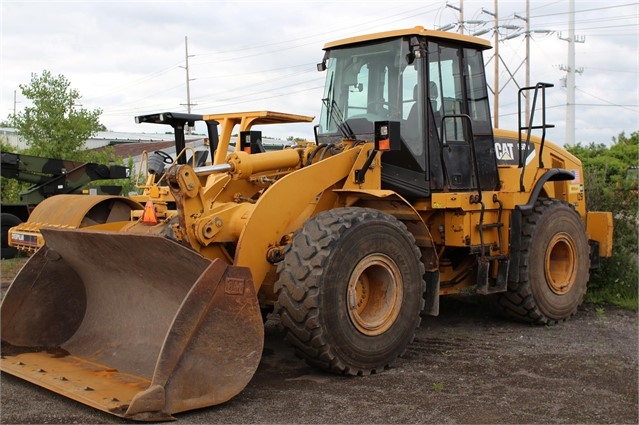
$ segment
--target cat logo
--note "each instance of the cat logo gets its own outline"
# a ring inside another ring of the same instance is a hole
[[[495,143],[495,150],[498,161],[511,161],[515,160],[514,151],[514,143],[509,143],[503,142],[501,143]]]

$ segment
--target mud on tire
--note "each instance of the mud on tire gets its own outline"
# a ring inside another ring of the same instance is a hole
[[[386,368],[402,353],[413,339],[424,304],[424,268],[414,238],[402,223],[392,216],[373,209],[361,208],[340,208],[321,213],[307,221],[294,235],[292,243],[287,247],[284,259],[278,266],[279,279],[275,285],[277,300],[275,308],[287,333],[286,339],[295,347],[296,353],[310,364],[333,372],[351,375],[366,375]]]
[[[521,236],[521,250],[519,254],[519,282],[509,282],[507,292],[500,295],[499,302],[506,314],[517,319],[536,324],[547,324],[565,320],[575,314],[586,293],[590,264],[588,239],[583,222],[577,212],[566,202],[544,198],[540,198],[529,215],[524,215]]]

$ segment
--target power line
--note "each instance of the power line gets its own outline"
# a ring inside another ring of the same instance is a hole
[[[264,97],[257,100],[266,100],[274,98],[282,97],[309,91],[324,89],[324,85],[323,85],[313,87],[299,90],[295,91],[289,91],[285,93],[272,95],[273,96]],[[244,100],[217,105],[219,107],[225,107],[232,106],[249,102],[255,102],[255,99],[248,99]]]
[[[236,48],[225,50],[199,54],[199,56],[218,55],[228,53],[234,53],[238,51],[261,49],[265,47],[280,45],[285,45],[302,40],[313,39],[325,40],[325,35],[330,35],[334,37],[336,31],[349,31],[353,33],[352,29],[359,27],[367,27],[374,26],[374,23],[386,21],[386,23],[391,23],[397,21],[387,21],[392,18],[407,14],[412,14],[419,10],[428,9],[429,12],[437,9],[432,6],[424,6],[408,10],[384,17],[366,21],[365,23],[336,28],[319,33],[315,33],[312,35],[281,41],[259,44],[253,44],[246,46],[241,46]],[[307,44],[292,46],[280,50],[287,50],[291,48],[299,47],[309,45]],[[425,11],[419,14],[427,13]]]
[[[288,46],[282,49],[274,49],[260,54],[270,54],[300,47],[308,45],[309,43],[290,45],[293,42],[307,40],[313,40],[326,34],[330,34],[334,35],[335,30],[331,30],[323,33],[315,34],[297,38],[292,40],[280,41],[255,45],[250,45],[232,49],[214,52],[198,54],[199,57],[210,55],[217,55],[227,53],[258,49],[262,49],[269,46]],[[366,23],[358,25],[359,27],[372,25],[378,22],[389,22],[389,18],[400,17],[405,20],[407,14],[426,13],[435,9],[426,6],[400,12],[393,15],[366,22]],[[577,12],[581,12],[622,7],[628,6],[632,4],[617,5],[581,10]],[[249,57],[254,57],[255,53],[250,55],[237,56],[218,60],[214,62],[237,60]],[[540,15],[534,17],[552,16],[564,14],[567,12]],[[233,75],[235,76],[262,73],[267,71],[256,71],[250,73]],[[211,62],[194,62],[192,66],[204,65]],[[198,78],[224,78],[227,76],[212,77],[214,76],[198,76]],[[537,10],[560,2],[559,1],[548,5],[539,6],[533,10]],[[347,28],[340,28],[339,31],[346,30],[351,31],[356,26],[352,26]]]
[[[631,107],[635,107],[639,105],[624,105],[616,104],[605,99],[584,91],[578,88],[577,89],[578,91],[594,98],[604,102],[608,104],[606,105],[597,105],[583,104],[583,106],[614,106],[629,110],[629,111],[638,112],[636,111],[628,108]]]
[[[625,105],[621,104],[601,104],[581,103],[576,103],[577,106],[586,106],[607,107],[619,107],[623,108],[634,107],[639,107],[639,104],[629,104]],[[638,111],[630,110],[633,112],[637,112]]]
[[[295,87],[303,84],[307,84],[318,81],[316,79],[311,79],[313,80],[308,80],[273,88],[268,88],[268,89],[255,92],[242,94],[241,96],[236,95],[236,96],[228,98],[217,99],[213,102],[202,103],[202,106],[213,104],[216,102],[221,102],[228,101],[232,100],[236,98],[249,97],[260,94],[272,92],[278,90],[286,89],[291,87]],[[262,100],[265,98],[261,98],[258,100]]]
[[[293,71],[298,67],[304,67],[310,64],[304,64],[260,70],[251,69],[246,72],[231,74],[227,73],[218,76],[210,75],[200,75],[199,71],[207,72],[200,68],[195,68],[196,66],[209,64],[210,62],[200,63],[199,59],[203,56],[214,55],[236,56],[233,58],[220,58],[224,61],[238,60],[242,58],[254,57],[259,53],[256,49],[270,50],[264,53],[270,55],[277,53],[285,52],[315,43],[313,41],[327,34],[331,34],[331,39],[340,37],[335,37],[336,33],[353,33],[357,28],[372,27],[380,28],[383,25],[389,24],[393,22],[405,20],[426,14],[438,8],[431,6],[424,6],[417,8],[413,8],[388,16],[362,22],[357,25],[336,28],[322,33],[308,32],[304,36],[293,39],[281,40],[259,44],[254,44],[234,49],[216,52],[208,52],[200,55],[198,51],[197,59],[190,61],[189,66],[196,70],[197,80],[206,79],[224,79],[241,77],[259,74],[274,73],[272,80],[292,79],[297,80],[303,79],[295,77],[306,75],[308,71],[298,73]],[[151,86],[153,93],[142,97],[137,97],[133,100],[121,104],[116,111],[134,110],[129,107],[142,100],[149,100],[153,103],[153,98],[167,94],[167,92],[181,88],[185,88],[183,83],[170,88],[163,88],[166,84],[158,79],[165,74],[180,67],[175,65],[170,68],[158,71],[139,78],[131,82],[126,83],[108,91],[107,93],[92,97],[84,100],[92,100],[101,99],[118,92],[127,91],[127,96],[125,98],[133,99],[133,93],[129,93],[128,90],[132,87],[149,82],[154,85],[162,85],[162,87],[155,89]],[[200,85],[192,85],[198,88],[197,95],[194,89],[194,100],[198,101],[202,98],[217,96],[221,94],[225,95],[230,91],[235,90],[238,94],[237,103],[228,103],[231,105],[285,96],[289,94],[298,93],[309,90],[303,90],[270,96],[267,95],[277,90],[283,90],[292,85],[268,88],[271,81],[260,81],[260,82],[241,86],[244,89],[254,89],[251,93],[244,95],[240,93],[238,89],[230,89],[222,91],[209,90],[213,87],[204,87]],[[589,24],[593,24],[591,28],[586,29],[590,31],[603,30],[612,28],[619,29],[623,27],[626,32],[631,25],[623,23],[623,19],[632,19],[638,15],[629,15],[631,16],[605,18],[599,19],[577,19],[578,25]],[[614,5],[576,11],[577,13],[630,6],[630,4],[623,5]],[[530,8],[537,14],[551,6],[562,3],[558,1]],[[154,105],[162,105],[162,109],[167,109],[174,108],[179,102],[178,97],[172,96],[176,98],[176,102],[167,107],[169,100],[156,103]],[[533,17],[535,18],[550,16],[565,15],[565,11],[561,13],[545,14],[540,14]],[[231,81],[221,81],[219,85],[215,84],[219,90],[219,88],[233,84]],[[220,67],[208,67],[208,72],[219,72],[224,68]],[[523,48],[521,44],[515,43],[511,44],[515,46],[520,46],[520,50],[514,52],[519,54],[520,59],[523,52]],[[620,22],[620,25],[608,26],[603,26],[604,23]],[[508,22],[514,18],[501,18],[499,24]],[[262,98],[254,100],[244,100],[248,97],[253,97],[263,95]],[[144,110],[149,108],[149,106],[135,108],[136,111]],[[257,66],[263,66],[267,63],[263,58]],[[165,80],[171,79],[170,82],[174,82],[173,75],[168,75]],[[254,53],[248,56],[245,55],[249,49]],[[293,86],[299,87],[303,82],[297,82]],[[232,101],[228,95],[223,101]],[[506,50],[511,49],[511,45],[507,44]],[[265,89],[263,90],[256,90],[257,86]],[[284,75],[280,75],[279,71],[285,71]],[[184,64],[184,59],[177,64]],[[539,23],[535,27],[541,28]],[[207,105],[214,105],[210,101]],[[316,79],[306,81],[309,83]],[[441,3],[437,6],[441,9]],[[244,69],[238,69],[238,71],[244,71]],[[616,71],[619,72],[629,72],[627,71]],[[230,55],[225,55],[228,53],[233,53]],[[580,27],[579,31],[584,30]],[[315,68],[311,69],[314,73]],[[249,81],[254,80],[252,77]],[[293,56],[292,52],[289,56]],[[530,37],[532,40],[532,33]],[[201,88],[205,90],[198,90]]]
[[[261,75],[272,72],[276,71],[289,70],[303,67],[306,69],[311,69],[316,70],[316,62],[308,63],[275,68],[268,69],[262,70],[258,70],[242,73],[235,73],[224,75],[212,75],[208,76],[198,77],[199,80],[206,79],[210,79],[214,78],[217,79],[232,78],[236,78],[242,76],[257,75]],[[193,67],[196,64],[192,64]]]
[[[632,71],[624,69],[620,70],[621,69],[607,69],[603,68],[593,67],[587,66],[589,67],[585,67],[586,69],[593,70],[608,72],[626,73],[633,74],[637,74],[637,71]]]
[[[636,24],[626,24],[624,25],[602,26],[596,27],[590,27],[580,28],[581,31],[585,30],[602,29],[614,28],[627,27],[635,27],[638,25]]]
[[[625,7],[632,6],[637,6],[637,3],[627,3],[629,4],[619,5],[614,5],[601,7],[597,8],[577,10],[573,13],[578,13],[595,11],[609,9]],[[549,14],[532,16],[532,18],[536,18],[563,15],[572,13],[570,12],[556,12]]]
[[[158,71],[156,71],[146,75],[145,76],[116,87],[108,89],[104,94],[96,95],[92,97],[83,99],[85,102],[92,101],[112,95],[128,89],[132,87],[136,87],[143,83],[151,80],[172,70],[177,69],[180,62],[176,62],[176,63],[168,67]]]
[[[335,31],[348,31],[353,32],[353,28],[371,26],[381,22],[389,23],[415,16],[415,13],[422,14],[435,10],[432,6],[426,6],[408,10],[373,20],[369,20],[364,23],[341,28],[294,39],[270,43],[266,43],[241,47],[222,51],[206,53],[198,53],[198,57],[234,52],[245,52],[246,50],[263,49],[264,47],[282,45],[289,45],[288,47],[244,55],[221,59],[219,58],[211,62],[196,62],[189,65],[195,66],[232,61],[255,57],[257,55],[266,55],[307,46],[316,42],[313,42],[291,45],[292,42],[311,39],[318,39],[327,34],[335,35]],[[137,85],[142,82],[147,81],[176,68],[180,67],[179,62],[167,69],[162,70],[143,78],[127,84],[117,89],[109,90],[108,95],[118,92]],[[259,73],[263,73],[268,71],[256,71],[244,74],[235,74],[234,77]],[[198,76],[198,79],[211,78],[220,78],[222,77],[204,76]],[[106,95],[95,96],[87,100],[95,100]],[[389,20],[389,18],[396,18],[401,16],[401,19]],[[284,67],[287,69],[292,67]],[[165,92],[164,88],[161,92]]]

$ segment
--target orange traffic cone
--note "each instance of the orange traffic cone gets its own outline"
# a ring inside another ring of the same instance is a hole
[[[158,223],[157,215],[156,215],[154,206],[152,201],[150,200],[146,202],[143,213],[141,219],[142,222],[149,225],[154,225]]]

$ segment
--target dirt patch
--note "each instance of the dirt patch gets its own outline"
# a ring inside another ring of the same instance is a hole
[[[276,323],[269,321],[262,360],[256,375],[242,393],[226,404],[176,415],[184,423],[538,423],[638,423],[638,318],[636,313],[610,307],[601,310],[586,304],[573,319],[555,326],[539,327],[516,323],[502,317],[488,298],[443,298],[440,317],[424,317],[415,340],[391,369],[368,377],[343,377],[317,371],[295,357]],[[2,374],[0,423],[123,423],[127,421],[97,411],[8,375]]]
[[[0,282],[3,293],[19,271],[26,262],[28,258],[16,258],[7,260],[5,259],[0,260]]]

